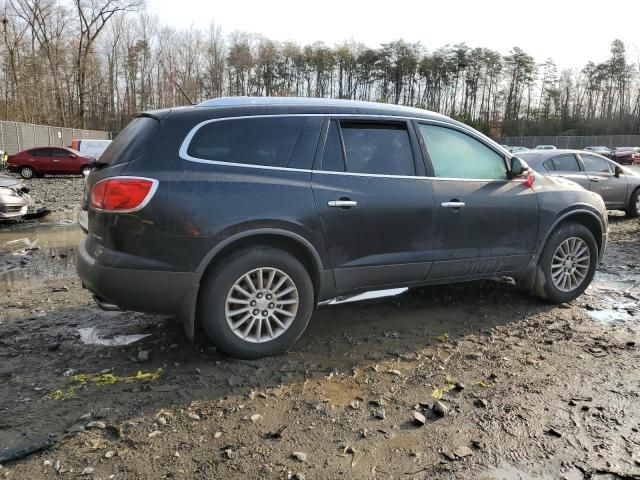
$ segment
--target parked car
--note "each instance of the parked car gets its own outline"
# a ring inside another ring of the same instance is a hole
[[[110,144],[111,140],[78,139],[77,139],[73,139],[71,144],[71,148],[79,152],[83,155],[97,159],[99,159],[102,154]]]
[[[79,152],[69,148],[63,147],[39,147],[26,150],[10,156],[7,163],[9,172],[18,172],[24,179],[30,179],[36,176],[41,176],[47,174],[80,174],[87,175],[91,169],[95,159],[91,157],[83,155]]]
[[[608,147],[604,146],[589,146],[584,148],[585,151],[587,151],[599,154],[606,157],[610,158],[612,154],[612,152]]]
[[[511,276],[522,287],[554,303],[572,301],[588,287],[607,241],[607,217],[603,198],[572,183],[544,175],[531,176],[525,163],[479,132],[445,116],[419,109],[365,102],[282,98],[234,98],[207,101],[197,106],[149,112],[137,117],[118,135],[87,178],[82,226],[89,233],[80,245],[77,268],[80,277],[101,307],[181,315],[188,335],[193,338],[196,325],[225,353],[247,359],[273,354],[289,347],[304,331],[316,304],[336,297],[374,290],[447,283]]]
[[[602,196],[607,208],[611,210],[624,210],[629,217],[638,217],[640,213],[640,174],[598,154],[577,150],[556,150],[552,152],[529,152],[520,155],[534,170],[553,176],[566,178]]]
[[[557,148],[553,145],[539,145],[535,147],[534,150],[554,150]]]
[[[622,164],[632,165],[636,164],[640,164],[640,147],[617,147],[612,154],[612,158],[618,162]]]
[[[29,208],[33,206],[33,202],[31,198],[28,194],[28,189],[18,180],[10,176],[0,175],[0,221],[24,217],[28,212]]]
[[[526,147],[522,146],[513,146],[515,147],[510,147],[509,152],[514,153],[519,153],[528,151],[530,150]]]

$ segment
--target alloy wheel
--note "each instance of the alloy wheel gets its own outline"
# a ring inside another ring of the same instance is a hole
[[[227,295],[225,305],[225,317],[228,325],[234,334],[246,342],[261,343],[273,340],[283,334],[292,324],[296,316],[299,304],[298,290],[292,278],[281,270],[271,267],[265,267],[252,270],[241,276],[233,285]]]
[[[578,288],[584,281],[588,274],[591,261],[590,251],[585,241],[577,237],[572,237],[563,241],[556,250],[553,256],[551,268],[552,281],[556,288],[563,292],[571,292]]]

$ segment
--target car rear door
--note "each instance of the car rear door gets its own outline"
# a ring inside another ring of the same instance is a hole
[[[624,206],[626,202],[628,186],[626,176],[624,175],[615,176],[615,165],[605,158],[595,154],[581,153],[580,156],[583,166],[589,179],[590,189],[591,190],[601,195],[608,208]]]
[[[427,274],[433,259],[434,207],[430,180],[426,178],[417,138],[411,123],[404,120],[337,117],[325,122],[323,146],[317,158],[312,178],[313,190],[327,248],[331,261],[338,292],[346,292],[354,289],[389,286],[422,281]]]
[[[549,158],[543,162],[543,164],[549,175],[565,178],[579,184],[584,188],[588,190],[590,189],[590,183],[589,178],[583,168],[577,156],[572,153],[564,153]]]
[[[46,148],[38,148],[27,151],[27,160],[26,164],[30,166],[39,174],[44,174],[50,172],[50,160],[49,162],[50,149]]]
[[[429,162],[428,168],[432,170],[435,205],[435,226],[434,263],[429,275],[430,280],[439,281],[486,277],[495,274],[516,274],[525,269],[535,252],[535,243],[538,227],[538,204],[535,191],[523,178],[507,179],[507,162],[502,153],[492,147],[481,138],[461,128],[440,123],[419,122],[418,129],[424,142],[425,156]]]

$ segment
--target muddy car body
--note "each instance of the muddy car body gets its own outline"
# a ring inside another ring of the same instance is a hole
[[[181,315],[188,335],[192,337],[198,324],[224,352],[241,357],[255,357],[282,351],[302,334],[316,304],[333,298],[370,290],[438,284],[506,276],[553,302],[569,301],[587,287],[607,242],[607,218],[602,198],[572,183],[544,176],[528,177],[525,165],[488,138],[461,123],[428,111],[373,103],[308,99],[271,99],[239,98],[208,101],[198,106],[144,113],[136,119],[113,141],[87,179],[83,226],[89,234],[79,248],[78,273],[102,307]],[[554,253],[565,247],[574,252],[556,266]],[[573,286],[571,275],[585,274]]]
[[[0,221],[20,218],[25,216],[28,212],[29,208],[33,205],[31,198],[28,194],[28,191],[21,182],[11,177],[0,175]]]

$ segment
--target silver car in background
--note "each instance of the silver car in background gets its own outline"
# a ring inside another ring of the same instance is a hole
[[[582,150],[539,150],[520,153],[518,156],[525,160],[531,168],[538,172],[552,176],[561,177],[573,181],[586,189],[600,194],[608,210],[624,210],[629,217],[640,217],[640,174],[601,155]]]
[[[29,208],[33,206],[33,202],[22,182],[12,177],[0,175],[0,221],[14,219],[23,217],[28,214]]]

